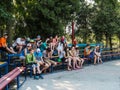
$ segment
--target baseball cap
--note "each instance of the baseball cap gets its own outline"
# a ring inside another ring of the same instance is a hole
[[[98,44],[96,47],[100,47]]]
[[[6,36],[4,35],[8,35],[8,33],[4,33],[3,35]]]
[[[40,52],[40,50],[41,49],[37,48],[36,52]]]
[[[26,45],[31,47],[32,45],[29,43]]]
[[[31,43],[35,41],[31,39],[30,41]]]
[[[41,38],[40,34],[39,36],[38,34],[37,38]]]

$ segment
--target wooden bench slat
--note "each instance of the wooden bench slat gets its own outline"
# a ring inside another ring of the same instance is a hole
[[[17,69],[15,69],[11,71],[7,74],[0,78],[0,83],[2,83],[2,81],[3,81],[11,75],[17,71]]]
[[[104,56],[109,56],[116,55],[120,55],[120,53],[115,53],[117,54],[113,54],[101,55]]]
[[[8,77],[1,83],[0,84],[0,90],[1,90],[14,79],[23,71],[25,70],[25,67],[20,68],[18,67],[13,70],[17,70],[15,72]],[[13,72],[12,70],[11,72]]]

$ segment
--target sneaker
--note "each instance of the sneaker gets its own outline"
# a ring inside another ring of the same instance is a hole
[[[41,73],[39,76],[39,78],[44,79],[44,78]]]
[[[39,78],[39,76],[34,76],[34,79],[38,80]]]

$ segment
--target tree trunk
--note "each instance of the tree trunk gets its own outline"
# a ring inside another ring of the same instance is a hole
[[[120,48],[120,37],[119,40],[119,44],[118,48]]]
[[[107,34],[105,34],[106,42],[106,46],[104,47],[108,48],[109,44],[109,39]]]
[[[83,43],[88,43],[87,40],[87,35],[82,36],[85,37],[83,39]]]
[[[8,22],[7,33],[8,31],[8,45],[11,46],[12,46],[13,34],[13,30],[15,29],[15,25],[16,25],[14,21],[15,20],[11,20],[11,22]]]
[[[111,51],[113,49],[112,46],[113,46],[112,43],[112,37],[110,35],[109,39],[109,43]]]
[[[0,35],[1,38],[3,35],[3,30],[1,30]]]
[[[12,31],[14,30],[10,29],[9,28],[8,35],[9,37],[8,42],[11,47],[12,45],[13,35]]]

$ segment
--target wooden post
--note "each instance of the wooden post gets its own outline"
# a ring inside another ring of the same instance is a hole
[[[72,20],[72,45],[75,37],[74,34],[74,22]]]

